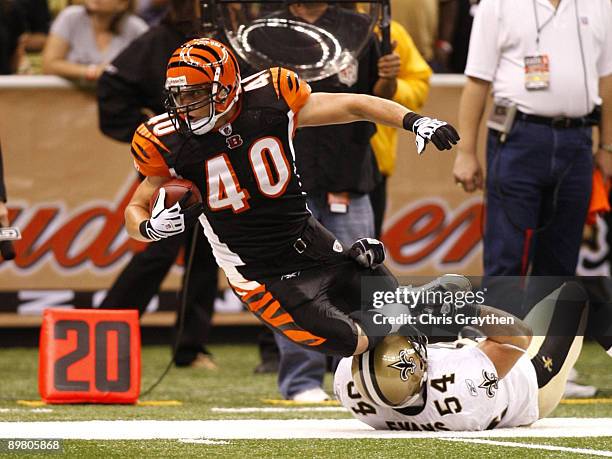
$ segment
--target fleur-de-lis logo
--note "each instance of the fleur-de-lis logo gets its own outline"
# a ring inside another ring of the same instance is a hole
[[[482,374],[484,379],[478,387],[486,390],[487,397],[491,398],[495,396],[495,392],[498,388],[498,383],[499,379],[493,372],[489,373],[484,370],[483,369]]]
[[[416,363],[413,357],[411,356],[408,357],[408,353],[405,349],[400,352],[399,356],[400,360],[389,365],[388,366],[396,369],[400,371],[400,379],[403,381],[407,381],[410,374],[414,374],[416,367]]]
[[[548,370],[549,373],[552,373],[553,369],[553,359],[550,357],[546,356],[542,356],[543,365],[546,370]]]

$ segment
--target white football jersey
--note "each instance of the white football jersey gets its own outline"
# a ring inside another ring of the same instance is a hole
[[[428,345],[428,379],[424,394],[425,402],[422,406],[394,409],[375,405],[359,394],[352,379],[351,358],[342,359],[335,374],[334,391],[341,403],[358,419],[376,429],[387,430],[438,431],[446,430],[453,431],[465,430],[474,431],[496,428],[529,425],[538,419],[538,388],[535,370],[528,357],[524,355],[501,381],[490,359],[476,346],[457,347],[454,343]]]

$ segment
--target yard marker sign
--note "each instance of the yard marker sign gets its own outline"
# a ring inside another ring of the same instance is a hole
[[[43,314],[43,321],[41,329],[39,356],[39,390],[42,400],[47,403],[120,403],[131,404],[136,403],[140,392],[140,333],[137,310],[80,310],[46,309]]]

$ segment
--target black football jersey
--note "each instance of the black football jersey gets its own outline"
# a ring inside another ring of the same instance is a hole
[[[295,154],[292,142],[296,127],[298,113],[310,96],[310,87],[293,72],[278,67],[260,72],[243,81],[239,110],[234,118],[219,130],[202,135],[184,135],[177,132],[168,114],[160,115],[139,126],[134,136],[131,149],[136,169],[146,176],[180,177],[193,181],[202,193],[204,212],[200,219],[217,261],[233,285],[239,287],[250,280],[293,270],[295,266],[282,266],[282,258],[300,236],[310,216],[295,164]]]

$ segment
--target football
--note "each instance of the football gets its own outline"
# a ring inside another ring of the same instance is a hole
[[[187,201],[187,207],[191,205],[202,201],[200,191],[194,183],[185,179],[171,179],[157,189],[151,198],[149,206],[149,210],[151,213],[159,193],[160,189],[164,188],[166,192],[164,207],[168,208],[172,207],[175,203],[181,200],[188,191],[192,192],[191,196]]]

